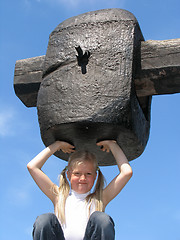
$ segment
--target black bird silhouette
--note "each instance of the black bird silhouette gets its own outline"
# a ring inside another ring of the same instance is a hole
[[[83,51],[80,46],[76,47],[75,47],[78,54],[79,55],[76,55],[78,63],[78,64],[81,68],[82,74],[86,74],[87,73],[86,66],[88,63],[90,55],[90,52],[86,50],[84,54],[83,55]]]

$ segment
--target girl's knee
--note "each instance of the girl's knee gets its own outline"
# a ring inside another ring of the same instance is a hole
[[[90,215],[90,220],[101,226],[106,227],[112,225],[110,226],[114,227],[114,222],[112,218],[110,216],[103,212],[95,211],[97,212],[92,213],[91,217]]]
[[[114,222],[110,216],[103,212],[95,211],[97,212],[92,213],[90,217],[89,221],[87,225],[85,236],[84,240],[89,239],[99,239],[110,240],[114,240],[115,236]]]
[[[34,240],[38,240],[53,239],[53,240],[58,239],[62,239],[64,240],[64,237],[62,229],[58,220],[54,213],[48,213],[47,214],[43,214],[38,217],[37,218],[34,224],[33,229],[33,234],[32,232],[33,238]]]
[[[53,225],[54,225],[54,224],[56,221],[56,216],[52,213],[45,213],[47,214],[43,214],[39,216],[38,216],[34,224],[34,228],[38,229],[47,228]]]

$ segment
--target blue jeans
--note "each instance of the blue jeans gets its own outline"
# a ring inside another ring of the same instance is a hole
[[[92,213],[87,224],[85,235],[83,239],[84,240],[114,240],[115,236],[114,223],[111,217],[104,213],[105,212],[101,212],[95,211],[97,212]],[[46,214],[40,215],[36,220],[33,227],[33,239],[36,240],[65,240],[63,232],[59,222],[56,216],[52,213],[48,213]]]

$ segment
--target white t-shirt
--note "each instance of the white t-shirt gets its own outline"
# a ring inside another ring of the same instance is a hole
[[[90,194],[89,192],[84,194],[79,194],[76,192],[72,190],[66,201],[65,210],[65,214],[66,224],[64,225],[61,224],[64,234],[65,239],[68,240],[83,240],[88,220],[89,220],[89,216],[95,211],[95,204],[92,203],[89,213],[89,206],[85,199],[86,199],[87,195]]]

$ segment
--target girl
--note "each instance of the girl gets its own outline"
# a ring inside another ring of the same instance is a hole
[[[96,144],[101,147],[102,151],[111,151],[116,160],[120,172],[109,184],[108,186],[104,188],[104,178],[98,166],[94,155],[86,151],[75,151],[74,146],[66,142],[60,141],[55,142],[46,148],[28,163],[27,167],[34,180],[39,187],[52,202],[54,206],[54,214],[50,213],[39,216],[36,220],[33,230],[33,240],[90,240],[94,239],[101,240],[113,240],[115,236],[113,219],[104,213],[105,208],[109,202],[117,196],[132,176],[132,170],[124,153],[115,141],[111,140],[105,140]],[[57,151],[62,150],[65,153],[72,153],[69,159],[67,167],[61,172],[60,179],[60,186],[55,185],[41,169],[49,157]],[[96,179],[98,170],[98,178],[95,185],[95,189],[93,193],[90,192]]]

